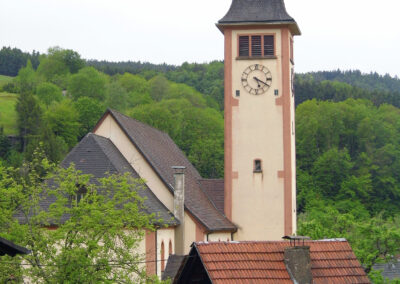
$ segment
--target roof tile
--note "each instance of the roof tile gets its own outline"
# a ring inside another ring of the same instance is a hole
[[[291,246],[289,241],[259,241],[257,242],[213,242],[209,243],[205,242],[194,243],[194,249],[196,249],[213,283],[223,284],[228,283],[292,283],[284,262],[284,249]],[[310,246],[311,269],[314,283],[370,283],[370,282],[347,241],[343,240],[336,240],[328,241],[325,240],[321,241],[305,241],[305,245]]]

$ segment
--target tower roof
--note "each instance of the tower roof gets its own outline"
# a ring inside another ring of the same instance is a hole
[[[230,8],[226,15],[223,18],[219,20],[217,25],[221,30],[221,27],[229,25],[258,24],[289,24],[292,30],[295,35],[299,35],[300,31],[294,19],[287,13],[284,2],[283,0],[233,0]]]

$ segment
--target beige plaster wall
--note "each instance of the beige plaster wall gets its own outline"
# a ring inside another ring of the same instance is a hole
[[[231,241],[231,233],[223,232],[216,232],[208,235],[208,240],[209,242],[216,241]]]
[[[161,280],[161,258],[162,260],[161,253],[161,246],[162,242],[164,242],[165,254],[164,252],[165,266],[166,266],[169,254],[169,243],[171,240],[172,246],[172,253],[173,255],[175,250],[174,237],[174,228],[165,228],[157,230],[157,260],[159,260],[157,263],[157,274]]]
[[[234,236],[234,240],[280,240],[284,233],[284,179],[278,176],[278,172],[284,170],[283,155],[283,121],[282,106],[276,104],[276,99],[282,96],[281,29],[271,29],[264,33],[275,34],[275,41],[276,59],[237,60],[237,37],[241,34],[261,34],[260,30],[243,30],[233,31],[232,38],[232,96],[239,101],[238,106],[233,107],[232,114],[232,153],[233,173],[237,172],[237,177],[232,180],[232,218],[234,223],[238,225],[238,231]],[[241,83],[241,74],[251,64],[261,64],[268,68],[272,75],[272,84],[268,91],[261,95],[253,95],[246,92]],[[261,159],[263,173],[253,173],[253,163],[255,159]],[[236,97],[236,90],[240,90],[240,97]],[[278,90],[279,96],[274,95],[274,90]]]
[[[148,186],[162,203],[173,213],[173,195],[158,176],[157,176],[152,168],[139,151],[134,146],[129,139],[121,129],[111,115],[107,115],[107,116],[96,130],[95,134],[105,137],[110,139],[135,170],[145,181]]]
[[[185,254],[187,254],[189,253],[191,244],[196,240],[196,225],[195,223],[189,215],[185,211],[185,218],[184,216],[185,224],[185,229],[184,227],[185,235],[185,239],[184,244],[185,250]]]

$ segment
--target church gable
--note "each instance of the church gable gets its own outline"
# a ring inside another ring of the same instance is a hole
[[[236,227],[214,206],[200,186],[199,181],[201,177],[199,173],[167,134],[156,129],[113,110],[107,110],[103,117],[94,128],[94,132],[99,135],[109,138],[116,146],[142,178],[146,180],[148,185],[162,202],[172,211],[173,207],[173,187],[174,181],[173,177],[174,173],[173,166],[182,166],[186,167],[185,174],[185,208],[209,231],[235,231]]]

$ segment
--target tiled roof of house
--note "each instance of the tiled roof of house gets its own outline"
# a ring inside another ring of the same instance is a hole
[[[201,187],[211,201],[218,210],[222,213],[224,213],[224,180],[222,179],[200,179],[199,181]]]
[[[259,242],[221,242],[207,243],[201,242],[193,244],[191,255],[193,250],[196,250],[213,283],[221,284],[226,283],[293,283],[286,268],[284,261],[284,249],[290,246],[289,241],[261,241]],[[344,240],[335,240],[323,241],[305,241],[305,245],[310,247],[311,267],[311,271],[313,278],[313,283],[370,283],[364,271],[353,252],[348,242]]]
[[[216,209],[201,188],[198,180],[202,178],[199,173],[173,141],[167,134],[152,127],[115,111],[109,109],[103,117],[109,114],[113,117],[131,141],[141,153],[152,167],[156,173],[170,190],[173,191],[173,187],[174,181],[173,177],[174,171],[171,166],[185,166],[185,208],[209,231],[236,231],[236,226],[231,223],[225,216]]]

